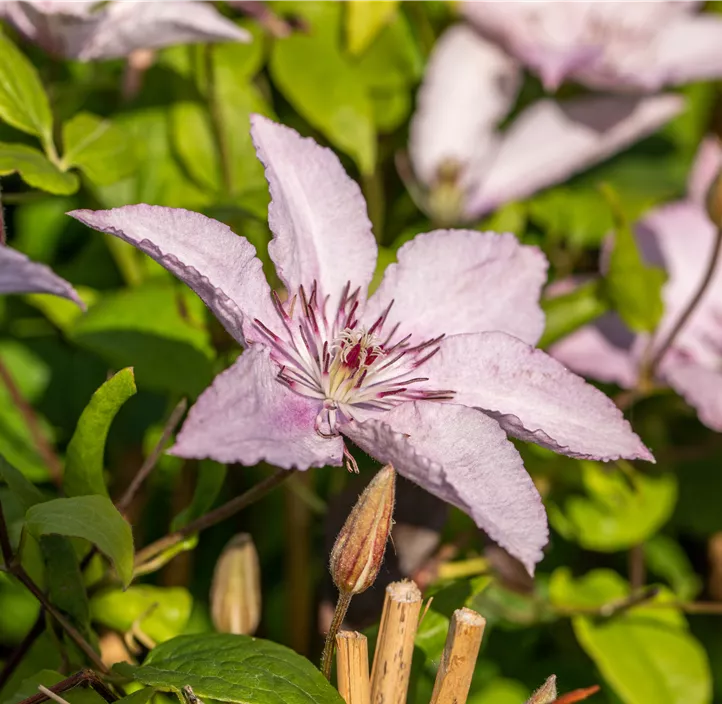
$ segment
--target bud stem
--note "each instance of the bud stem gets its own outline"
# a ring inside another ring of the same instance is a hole
[[[331,681],[331,672],[332,662],[336,640],[336,636],[339,631],[348,610],[353,594],[349,592],[340,591],[333,618],[328,632],[326,638],[321,661],[321,669],[327,680]]]

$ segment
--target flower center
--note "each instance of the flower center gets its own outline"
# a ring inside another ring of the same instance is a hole
[[[359,289],[350,294],[350,282],[346,285],[337,309],[329,312],[328,297],[320,302],[315,281],[308,297],[303,287],[284,303],[273,293],[275,306],[282,328],[272,329],[257,318],[254,323],[270,345],[272,358],[280,367],[277,379],[298,394],[321,401],[322,407],[316,420],[316,430],[322,435],[338,435],[338,422],[359,418],[363,411],[386,411],[407,400],[447,400],[453,398],[453,391],[423,388],[428,377],[419,376],[417,369],[438,352],[443,335],[412,346],[409,335],[399,339],[397,324],[385,335],[384,326],[393,301],[369,329],[362,327],[356,317],[359,306]]]

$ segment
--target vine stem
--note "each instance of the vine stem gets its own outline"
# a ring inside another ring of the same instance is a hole
[[[226,194],[230,194],[233,186],[232,171],[228,141],[225,133],[220,103],[217,93],[216,72],[213,58],[213,52],[215,48],[213,44],[207,44],[203,47],[206,78],[207,93],[212,129],[219,154],[223,184]]]
[[[163,552],[175,546],[191,535],[217,524],[257,501],[288,478],[293,475],[296,470],[279,469],[273,474],[256,484],[247,491],[217,508],[171,533],[150,544],[138,552],[135,557],[136,575],[145,573],[143,567]]]
[[[53,617],[78,647],[101,672],[108,673],[108,669],[94,650],[81,634],[50,601],[27,573],[20,563],[14,557],[2,506],[0,502],[0,547],[4,562],[4,569],[18,579],[38,601],[46,612]]]
[[[328,681],[331,681],[331,672],[336,636],[339,631],[348,610],[353,594],[350,592],[340,591],[333,618],[328,632],[326,638],[321,661],[321,670]]]
[[[713,248],[706,272],[694,295],[665,339],[660,345],[650,361],[646,366],[646,374],[641,375],[646,378],[652,378],[655,370],[670,347],[689,319],[703,297],[713,278],[722,250],[722,227],[718,227]]]

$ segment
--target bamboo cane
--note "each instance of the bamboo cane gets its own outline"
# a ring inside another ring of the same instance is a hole
[[[455,611],[452,617],[434,687],[430,704],[464,704],[467,698],[486,622],[480,614],[468,608],[463,608]]]
[[[405,704],[409,681],[413,651],[413,647],[422,601],[421,592],[413,581],[402,581],[391,584],[387,587],[371,675],[371,704]]]
[[[358,632],[342,631],[336,635],[337,650],[336,654],[337,670],[337,683],[339,692],[347,704],[371,704],[370,688],[367,638]]]

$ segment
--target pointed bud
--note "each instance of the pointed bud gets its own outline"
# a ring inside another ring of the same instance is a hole
[[[218,632],[247,635],[253,634],[257,628],[261,617],[261,590],[259,560],[253,540],[249,534],[241,533],[232,538],[219,557],[214,570],[210,596],[212,621]]]
[[[332,577],[339,591],[346,594],[355,594],[365,591],[375,580],[383,560],[387,542],[391,528],[395,496],[395,469],[389,464],[378,472],[359,498],[347,519],[337,538],[331,554],[330,569]]]
[[[541,687],[533,693],[527,704],[552,704],[557,699],[556,676],[552,674]]]
[[[706,209],[709,217],[717,228],[722,228],[722,171],[715,178],[707,192],[706,201]]]

